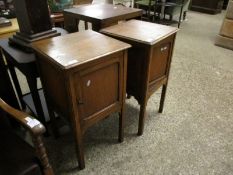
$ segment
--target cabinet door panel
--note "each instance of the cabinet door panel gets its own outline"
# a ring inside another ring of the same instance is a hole
[[[78,103],[81,113],[81,118],[83,119],[87,117],[89,117],[93,114],[103,110],[109,106],[119,101],[119,62],[115,62],[108,65],[104,65],[103,67],[99,67],[98,69],[93,69],[93,67],[90,67],[89,70],[87,68],[84,72],[80,71],[79,76],[80,85],[79,87],[81,91],[80,93],[79,91]]]
[[[157,79],[161,78],[161,77],[166,75],[167,68],[169,61],[170,49],[171,45],[170,42],[168,43],[164,43],[157,46],[153,48],[153,55],[151,59],[150,67],[149,82],[154,81]]]

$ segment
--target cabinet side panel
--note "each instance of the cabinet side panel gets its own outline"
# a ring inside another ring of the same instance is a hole
[[[66,81],[61,71],[60,71],[55,67],[51,65],[52,64],[48,62],[43,59],[38,59],[38,63],[40,71],[40,75],[42,80],[42,82],[46,97],[49,101],[52,106],[59,110],[58,112],[62,112],[63,114],[67,114],[68,107],[67,104],[68,104],[67,99],[68,99],[66,91]]]
[[[132,95],[138,100],[140,99],[143,82],[143,78],[145,73],[144,69],[146,60],[146,50],[144,47],[140,47],[134,46],[128,50],[128,55],[127,74],[127,83],[126,90],[128,95]]]

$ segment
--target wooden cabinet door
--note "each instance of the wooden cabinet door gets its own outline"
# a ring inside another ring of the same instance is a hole
[[[165,42],[160,43],[154,46],[153,49],[153,56],[151,57],[150,64],[149,81],[150,82],[152,82],[164,77],[165,76],[166,76],[168,68],[170,61],[170,56],[172,44],[172,40],[165,40]]]
[[[122,96],[123,74],[123,53],[122,56],[109,59],[106,59],[107,61],[98,64],[94,66],[89,67],[79,71],[75,76],[76,86],[77,101],[79,110],[80,119],[86,121],[94,120],[98,120],[99,118],[103,118],[111,113],[117,109],[120,105],[122,100]]]

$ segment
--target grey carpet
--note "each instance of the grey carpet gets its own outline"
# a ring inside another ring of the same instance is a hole
[[[158,110],[160,94],[160,90],[152,96],[148,103],[144,135],[140,137],[136,136],[138,121],[139,106],[133,98],[126,101],[126,111],[125,140],[122,144],[117,143],[118,123],[118,116],[114,115],[96,125],[88,130],[85,136],[85,157],[86,167],[83,171],[78,170],[78,165],[75,152],[74,143],[70,132],[56,140],[51,137],[45,140],[50,160],[56,174],[78,174],[82,175],[87,174],[150,174],[163,175],[183,174],[187,175],[192,174],[217,174],[222,175],[233,174],[233,73],[233,51],[218,47],[214,45],[215,36],[218,34],[224,14],[216,15],[210,15],[193,12],[188,12],[188,21],[183,22],[177,38],[173,60],[172,64],[168,90],[163,114],[158,114]]]

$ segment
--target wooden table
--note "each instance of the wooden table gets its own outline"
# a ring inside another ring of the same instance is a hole
[[[0,50],[1,48],[3,54],[6,59],[9,70],[14,84],[20,101],[23,108],[25,108],[25,104],[27,104],[30,109],[34,109],[36,110],[31,110],[34,112],[35,116],[38,116],[40,121],[46,126],[45,118],[37,86],[37,79],[39,75],[37,71],[36,60],[35,55],[32,53],[26,53],[18,49],[11,47],[8,43],[8,39],[3,39],[1,40],[0,41]],[[19,69],[22,74],[25,75],[31,94],[30,95],[31,102],[35,102],[31,104],[27,103],[27,98],[28,100],[29,94],[23,95],[20,86],[15,70],[15,68]]]
[[[168,81],[170,66],[175,39],[176,33],[178,30],[177,28],[146,22],[135,20],[130,20],[130,21],[120,24],[106,28],[101,30],[101,32],[110,36],[131,44],[133,47],[129,49],[128,54],[127,86],[127,92],[128,96],[134,96],[140,105],[140,111],[139,122],[138,135],[142,135],[144,126],[146,108],[147,102],[149,98],[159,87],[163,86],[161,98],[160,103],[159,112],[163,111],[164,102],[165,98]]]
[[[94,31],[98,31],[102,28],[118,23],[118,21],[131,19],[134,18],[140,18],[142,15],[142,10],[133,8],[124,7],[120,5],[102,4],[89,4],[87,5],[82,5],[75,8],[68,9],[64,10],[65,27],[69,32],[73,32],[78,31],[77,24],[77,20],[83,20],[83,21],[92,23],[92,28]]]
[[[19,26],[18,25],[17,20],[15,17],[14,19],[10,19],[10,20],[12,24],[11,26],[5,27],[1,27],[0,30],[0,38],[7,38],[11,36],[17,31],[19,30]]]
[[[90,30],[84,30],[86,31],[79,32],[37,42],[34,45],[37,55],[37,60],[41,74],[41,78],[51,118],[54,118],[54,111],[67,117],[73,127],[76,143],[78,162],[81,169],[85,167],[84,161],[83,144],[82,138],[87,128],[114,112],[118,112],[120,117],[119,124],[119,142],[123,141],[124,106],[126,82],[127,54],[127,49],[130,45]]]
[[[42,123],[46,126],[46,120],[49,120],[49,116],[42,89],[38,91],[37,80],[38,77],[39,79],[39,74],[37,70],[36,59],[34,53],[29,53],[23,52],[23,51],[13,47],[9,46],[8,41],[8,39],[1,39],[0,42],[0,47],[1,53],[0,59],[4,58],[2,56],[6,59],[7,65],[13,81],[16,91],[23,109],[27,106]],[[24,94],[22,94],[22,93],[18,79],[16,73],[15,68],[17,68],[25,77],[27,81],[29,89],[30,89],[30,93]],[[64,29],[58,28],[54,28],[63,35],[67,34],[67,33]]]

